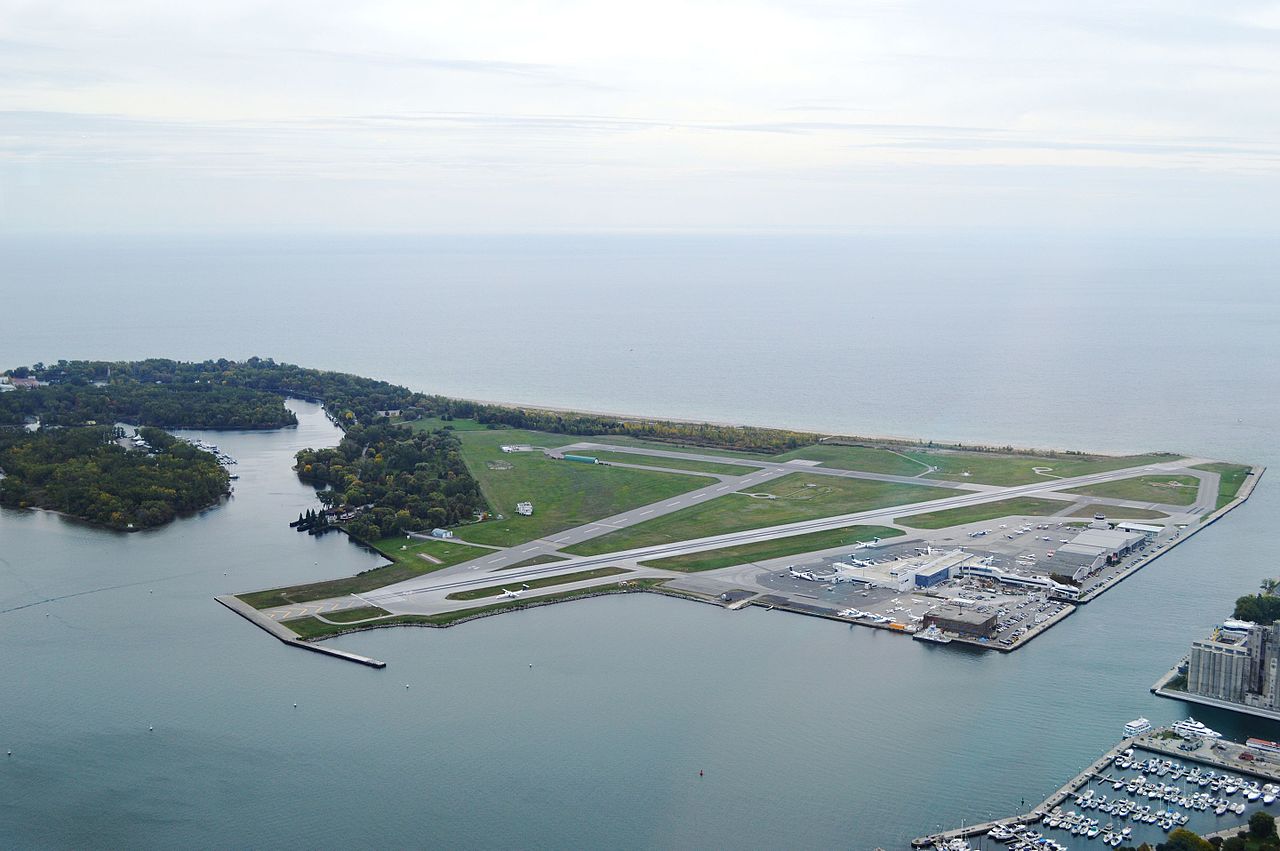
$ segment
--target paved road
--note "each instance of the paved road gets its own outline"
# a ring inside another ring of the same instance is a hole
[[[558,534],[551,539],[514,547],[497,555],[437,571],[355,597],[319,601],[306,605],[326,612],[373,603],[394,612],[439,611],[474,606],[475,602],[444,600],[445,595],[463,589],[510,583],[512,588],[529,579],[609,565],[633,566],[642,561],[834,529],[856,524],[885,523],[904,515],[970,506],[1022,496],[1042,496],[1060,490],[1132,477],[1143,473],[1177,471],[1202,459],[1188,459],[992,490],[971,491],[931,501],[871,510],[628,550],[597,556],[575,557],[549,564],[504,570],[497,575],[490,571],[602,533],[599,526],[608,531],[658,516],[693,504],[692,496],[701,492],[703,498],[727,493],[733,482],[762,482],[786,473],[770,468],[710,486],[699,491]],[[613,577],[580,584],[589,585],[618,581]],[[276,618],[281,610],[268,610],[267,615]],[[789,473],[795,468],[774,464]],[[651,575],[681,575],[658,571]],[[299,607],[289,607],[288,611],[298,612]]]

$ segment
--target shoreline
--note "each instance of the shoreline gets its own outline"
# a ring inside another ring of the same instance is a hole
[[[631,422],[667,422],[684,425],[708,425],[717,427],[805,433],[817,437],[819,444],[834,441],[916,447],[934,451],[953,451],[1019,455],[1056,458],[1109,458],[1145,454],[1167,454],[1173,457],[1190,457],[1184,453],[1170,450],[1126,451],[1090,451],[1041,447],[1027,447],[1008,444],[1001,446],[932,440],[916,437],[885,435],[855,435],[830,432],[824,429],[756,424],[695,418],[634,414],[532,403],[480,399],[462,396],[446,398],[483,405],[529,411],[604,417]],[[662,440],[658,438],[636,438],[650,441],[677,445],[700,446],[701,444]]]

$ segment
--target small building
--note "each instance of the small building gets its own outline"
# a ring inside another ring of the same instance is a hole
[[[994,630],[998,616],[994,613],[985,614],[951,605],[943,605],[925,614],[923,622],[925,627],[934,626],[941,630],[972,638],[981,638],[990,637]]]
[[[1164,526],[1127,522],[1121,522],[1116,524],[1116,529],[1120,531],[1142,534],[1148,540],[1154,539],[1158,535],[1164,530]]]
[[[597,457],[572,454],[567,453],[563,455],[563,460],[581,463],[594,464],[599,464],[600,462]]]
[[[431,530],[430,535],[432,538],[443,539],[449,539],[454,537],[453,531],[443,528],[435,528]]]
[[[516,507],[519,515],[524,516],[531,516],[533,513],[533,506],[531,502],[528,501],[518,502]]]
[[[384,417],[388,418],[397,417],[401,414],[401,409],[388,409],[386,410],[377,410],[375,413],[377,417]]]

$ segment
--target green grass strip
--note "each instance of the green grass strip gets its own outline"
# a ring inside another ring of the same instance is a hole
[[[904,535],[903,531],[888,527],[868,525],[857,525],[841,528],[660,559],[639,563],[645,566],[684,572],[704,571],[842,546],[848,546],[877,538],[886,538]]]
[[[1068,502],[1028,497],[1015,498],[897,518],[894,522],[915,528],[928,529],[939,529],[962,525],[967,523],[1018,515],[1048,516],[1069,506]]]

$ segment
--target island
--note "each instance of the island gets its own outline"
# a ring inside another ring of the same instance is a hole
[[[0,394],[0,415],[30,410],[29,394],[145,387],[158,405],[169,391],[188,399],[232,393],[266,415],[266,399],[294,397],[318,402],[344,433],[337,447],[305,449],[296,454],[296,475],[318,488],[316,507],[286,522],[304,534],[338,530],[384,555],[386,563],[357,575],[223,595],[218,601],[284,641],[317,649],[316,641],[351,631],[403,625],[441,627],[500,613],[603,594],[658,593],[735,609],[754,606],[819,617],[944,645],[1010,652],[1016,650],[1180,543],[1207,529],[1249,498],[1263,467],[1161,451],[1126,456],[904,440],[497,405],[426,394],[374,379],[252,358],[243,361],[58,362],[8,372],[18,391]],[[98,401],[70,404],[83,418]]]

